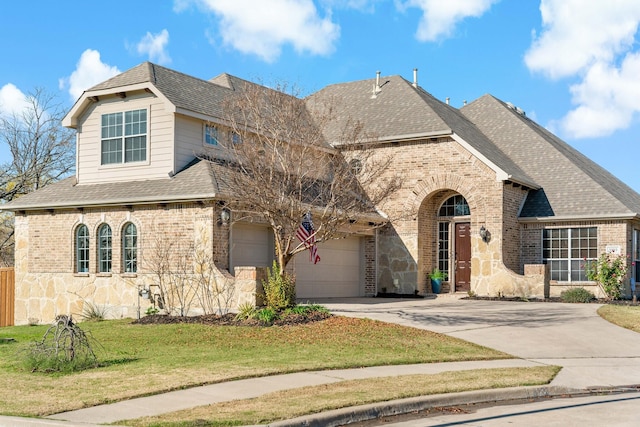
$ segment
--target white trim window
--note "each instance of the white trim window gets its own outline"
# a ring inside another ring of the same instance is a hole
[[[129,222],[124,226],[122,235],[123,255],[123,264],[125,273],[137,273],[137,261],[138,256],[137,251],[137,228],[133,223]]]
[[[598,254],[597,227],[588,227],[586,228],[569,228],[547,229],[543,229],[543,263],[550,264],[551,276],[551,280],[566,282],[573,282],[588,281],[586,275],[586,271],[589,264],[597,260]]]
[[[98,233],[98,271],[101,273],[107,273],[111,272],[112,264],[112,233],[111,228],[108,224],[104,224],[100,226]]]
[[[87,226],[82,224],[76,228],[75,237],[76,266],[76,273],[89,273],[89,232]]]
[[[205,124],[204,126],[203,141],[205,145],[210,146],[217,146],[218,142],[219,134],[218,129],[215,125]]]
[[[140,109],[123,112],[104,114],[101,117],[101,165],[141,162],[146,161],[147,155],[147,109]]]

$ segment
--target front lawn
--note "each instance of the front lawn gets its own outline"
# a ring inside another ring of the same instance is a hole
[[[636,305],[634,306],[611,304],[606,304],[598,309],[598,314],[604,319],[619,326],[629,329],[636,332],[640,332],[640,306]]]
[[[193,324],[136,325],[127,320],[80,323],[81,328],[91,333],[100,346],[94,348],[103,367],[71,374],[46,374],[29,372],[21,362],[21,352],[29,343],[40,340],[48,326],[19,326],[0,329],[0,389],[5,390],[0,396],[0,413],[4,415],[39,416],[182,388],[242,378],[310,370],[335,369],[366,366],[509,358],[507,354],[432,332],[364,319],[333,317],[323,321],[295,326],[267,327],[217,326]],[[7,342],[6,338],[12,338],[16,342]]]

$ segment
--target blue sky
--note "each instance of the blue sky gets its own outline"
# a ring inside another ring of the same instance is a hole
[[[333,83],[373,78],[378,70],[384,75],[401,75],[411,81],[416,67],[420,86],[443,101],[447,96],[456,108],[487,93],[522,108],[527,115],[552,131],[640,192],[640,169],[637,165],[640,124],[640,52],[639,43],[640,3],[636,0],[239,0],[109,1],[68,0],[64,1],[0,1],[0,114],[10,114],[21,109],[25,95],[40,86],[57,95],[60,102],[68,109],[84,89],[148,60],[206,80],[224,72],[250,80],[281,81],[298,86],[307,94]],[[10,160],[7,150],[0,146],[0,164]]]

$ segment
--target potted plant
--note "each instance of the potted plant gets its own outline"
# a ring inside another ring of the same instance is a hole
[[[447,279],[447,273],[444,272],[435,267],[429,275],[430,280],[433,293],[438,294],[441,292],[441,287],[442,281]]]

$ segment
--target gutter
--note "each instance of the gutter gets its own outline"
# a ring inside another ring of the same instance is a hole
[[[617,220],[627,220],[640,219],[640,215],[636,213],[630,213],[626,214],[609,214],[593,216],[595,215],[585,216],[587,215],[569,215],[546,217],[526,217],[518,218],[518,222],[525,223],[547,223],[565,221],[595,221],[610,220],[608,221]]]

